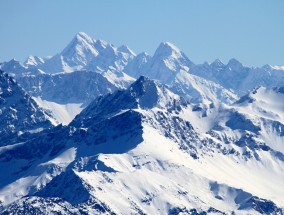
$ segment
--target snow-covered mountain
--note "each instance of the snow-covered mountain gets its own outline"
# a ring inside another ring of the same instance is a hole
[[[240,62],[235,59],[230,60],[227,65],[223,64],[219,59],[210,64],[206,63],[200,65],[196,65],[190,72],[193,74],[215,82],[227,89],[232,89],[237,95],[242,96],[246,94],[250,91],[257,87],[261,86],[266,87],[279,87],[284,86],[284,71],[282,67],[275,67],[267,65],[260,68],[254,67],[249,67],[243,66]]]
[[[49,110],[56,119],[63,124],[67,124],[85,107],[95,98],[100,95],[104,95],[115,90],[128,87],[135,79],[129,76],[122,71],[126,64],[134,58],[135,54],[126,46],[114,47],[113,45],[101,40],[95,40],[83,32],[79,32],[62,52],[52,57],[46,58],[42,58],[35,56],[29,56],[27,60],[22,64],[14,59],[8,62],[4,62],[0,66],[4,71],[15,77],[20,84],[30,95],[34,96],[34,98],[41,107]]]
[[[284,96],[284,87],[279,87],[269,88],[259,87],[247,95],[243,97],[238,101],[234,107],[241,113],[247,116],[247,118],[251,120],[258,129],[258,132],[261,139],[261,142],[266,144],[270,147],[284,154],[284,113],[284,106],[283,102]],[[277,152],[278,156],[280,154]]]
[[[164,83],[171,83],[174,78],[178,72],[183,71],[189,71],[189,68],[194,65],[187,57],[186,55],[175,46],[169,42],[161,43],[155,52],[153,57],[151,58],[145,54],[138,55],[135,60],[136,64],[137,64],[138,68],[133,67],[124,69],[131,74],[136,70],[136,74],[140,75],[142,74],[151,78],[159,80]]]
[[[76,71],[91,71],[99,73],[105,77],[114,85],[120,88],[124,88],[134,81],[134,79],[123,72],[124,67],[136,56],[134,52],[124,45],[117,47],[102,40],[95,40],[83,32],[79,32],[65,48],[59,53],[51,57],[45,58],[34,56],[29,56],[23,64],[14,59],[8,62],[4,62],[0,65],[0,69],[15,76],[16,78],[31,75],[51,74],[62,73],[70,73]]]
[[[40,97],[44,100],[51,101],[61,104],[74,103],[83,103],[87,105],[98,96],[113,92],[118,89],[116,86],[111,83],[104,77],[98,73],[86,71],[77,71],[71,73],[47,74],[43,74],[35,76],[26,76],[22,77],[17,80],[20,85],[31,95],[35,97]]]
[[[82,32],[76,34],[73,39],[61,53],[57,54],[49,59],[45,60],[45,62],[38,67],[48,73],[71,72],[86,69],[94,71],[106,71],[110,69],[113,69],[121,71],[128,61],[132,59],[135,55],[130,49],[124,46],[117,48],[113,46],[113,45],[101,40],[95,40],[86,34]]]
[[[182,51],[172,44],[168,42],[164,43],[161,43],[155,52],[154,56],[152,57],[144,53],[138,55],[125,67],[124,71],[128,74],[138,78],[141,74],[159,81],[170,86],[172,90],[192,102],[199,103],[199,102],[212,103],[220,101],[228,103],[234,102],[237,98],[237,97],[234,93],[211,81],[191,74],[191,68],[194,68],[195,66]]]
[[[12,73],[19,74],[24,72],[26,68],[18,61],[15,59],[13,59],[7,62],[3,62],[1,65],[1,70],[3,70],[3,71]]]
[[[243,66],[238,60],[232,58],[226,66],[218,59],[210,64],[207,63],[196,65],[190,61],[188,57],[174,45],[168,42],[161,43],[152,57],[145,53],[142,53],[136,56],[127,46],[114,47],[113,45],[102,40],[96,40],[81,31],[73,39],[60,53],[48,58],[42,58],[30,55],[24,64],[14,60],[1,64],[2,70],[12,73],[18,77],[30,75],[39,75],[47,73],[72,72],[82,70],[97,72],[103,75],[110,82],[118,88],[125,88],[138,77],[142,75],[158,80],[170,86],[174,92],[195,103],[203,102],[209,104],[219,102],[224,102],[229,104],[237,100],[237,98],[244,95],[256,87],[261,86],[267,87],[282,86],[284,82],[284,75],[282,67],[274,67],[266,65],[261,68],[247,67]]]
[[[207,103],[214,102],[220,100],[227,103],[231,103],[236,100],[236,95],[240,97],[259,86],[270,87],[283,87],[284,79],[283,67],[266,65],[260,68],[243,66],[238,60],[232,59],[225,65],[218,59],[210,64],[207,63],[196,65],[190,61],[188,57],[174,45],[168,42],[161,43],[152,57],[145,53],[142,53],[136,56],[134,52],[124,45],[117,48],[111,44],[101,40],[96,40],[85,33],[79,32],[65,48],[59,53],[52,57],[44,58],[33,56],[29,56],[26,61],[22,64],[14,59],[10,61],[0,64],[0,69],[6,72],[12,73],[16,76],[36,75],[44,73],[48,73],[71,72],[81,70],[91,71],[100,73],[118,88],[125,88],[135,80],[131,77],[138,78],[141,74],[157,80],[165,84],[171,85],[175,92],[194,102],[207,101]]]
[[[31,56],[23,63],[13,60],[0,64],[0,68],[12,75],[0,73],[0,214],[192,214],[284,214],[284,189],[284,162],[284,73],[282,67],[265,66],[261,68],[245,67],[234,58],[225,65],[219,59],[210,64],[194,65],[183,52],[169,42],[161,43],[152,57],[144,52],[136,56],[127,46],[115,47],[111,44],[101,40],[96,40],[84,33],[78,33],[63,51],[53,57],[43,58]]]
[[[16,82],[13,78],[4,73],[5,72],[0,71],[0,124],[1,122],[0,131],[0,146],[10,145],[12,143],[24,141],[30,133],[34,133],[52,127],[52,124],[56,124],[56,121],[48,114],[38,107],[37,103],[27,94],[24,91]]]
[[[18,61],[14,59],[11,60],[7,62],[2,62],[4,63],[0,64],[0,69],[3,71],[16,78],[29,75],[35,75],[41,74],[45,73],[36,67],[34,66],[27,67],[29,66],[24,65]]]
[[[43,74],[35,76],[24,76],[17,79],[20,85],[35,99],[39,106],[52,112],[51,113],[60,123],[67,124],[84,108],[93,100],[97,97],[103,95],[113,92],[119,88],[114,84],[109,82],[107,78],[103,77],[100,73],[85,71],[77,71],[70,73],[48,74]]]
[[[96,99],[74,119],[70,125],[65,127],[59,126],[48,132],[34,135],[33,140],[7,148],[0,148],[0,169],[7,174],[0,176],[0,195],[3,214],[16,213],[32,213],[43,214],[50,213],[73,214],[212,214],[283,214],[283,190],[278,188],[283,187],[284,166],[280,151],[268,144],[262,143],[248,146],[247,142],[224,141],[215,134],[225,128],[230,135],[237,130],[246,130],[246,127],[238,127],[239,123],[246,122],[240,117],[236,117],[233,112],[243,115],[239,108],[247,104],[244,98],[235,104],[235,110],[227,105],[213,106],[206,110],[197,107],[169,90],[169,88],[145,77],[141,77],[128,88]],[[279,99],[282,95],[282,89],[274,89],[253,94],[258,102],[262,102],[258,96],[271,93]],[[248,122],[248,133],[258,135],[260,131]],[[225,124],[222,129],[218,119]],[[250,148],[253,156],[248,156]],[[229,120],[236,120],[231,124]],[[214,121],[214,116],[219,116]]]
[[[29,68],[29,67],[33,67],[33,66],[35,67],[40,66],[45,63],[45,59],[41,58],[42,57],[33,56],[29,56],[24,63],[25,66]]]
[[[276,87],[270,88],[260,87],[255,89],[251,92],[245,96],[244,96],[235,104],[239,107],[245,109],[247,113],[250,113],[256,116],[265,117],[265,118],[284,123],[284,114],[283,116],[284,106],[283,102],[284,96],[284,87]]]

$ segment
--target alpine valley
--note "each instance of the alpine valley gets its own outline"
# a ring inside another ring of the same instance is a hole
[[[211,63],[194,64],[184,53],[171,43],[165,41],[159,45],[153,56],[143,53],[136,55],[127,45],[118,47],[101,40],[96,40],[81,31],[72,40],[62,52],[48,58],[30,56],[24,63],[14,60],[0,63],[0,214],[167,214],[171,215],[184,214],[196,215],[221,214],[284,214],[284,67],[265,65],[260,68],[243,66],[238,60],[232,58],[226,65],[218,59]]]

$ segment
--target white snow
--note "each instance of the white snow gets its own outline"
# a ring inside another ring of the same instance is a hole
[[[74,119],[76,115],[80,113],[83,109],[84,108],[82,103],[76,103],[60,104],[53,102],[45,100],[43,100],[39,97],[34,97],[34,99],[38,104],[41,108],[51,111],[52,115],[58,122],[64,124],[62,125],[66,125],[68,124]]]
[[[36,191],[41,190],[58,175],[65,174],[67,180],[71,177],[72,186],[61,188],[60,183],[54,192],[55,196],[70,198],[74,197],[73,185],[78,192],[86,192],[109,207],[116,214],[166,214],[175,207],[207,211],[210,206],[227,214],[259,214],[252,208],[238,210],[241,204],[249,197],[254,196],[272,201],[280,207],[284,207],[284,160],[284,89],[260,87],[235,103],[238,98],[230,88],[237,90],[239,95],[260,83],[266,86],[270,84],[268,77],[274,77],[281,84],[282,71],[284,67],[278,66],[262,68],[246,68],[233,58],[226,66],[219,60],[196,67],[195,73],[191,74],[193,64],[177,47],[168,42],[160,44],[153,57],[143,54],[137,56],[126,46],[116,47],[101,40],[95,40],[81,31],[62,52],[49,59],[30,56],[24,65],[34,67],[51,73],[64,72],[86,69],[99,72],[118,88],[123,89],[136,80],[129,75],[139,76],[145,75],[169,85],[165,87],[143,76],[138,84],[120,94],[109,95],[110,100],[101,100],[80,115],[80,121],[62,129],[62,136],[57,133],[60,126],[55,128],[53,133],[36,137],[41,128],[28,131],[35,136],[32,142],[22,142],[7,146],[0,147],[0,168],[3,173],[0,177],[0,203],[5,206],[27,195],[33,195]],[[73,103],[61,104],[34,97],[39,106],[48,111],[58,122],[67,125],[83,110],[83,103]],[[39,138],[44,138],[55,147],[46,151],[39,145],[36,149],[36,144],[43,144]],[[92,205],[83,203],[83,207],[91,214],[97,213]],[[11,120],[16,120],[17,109],[9,106]],[[169,89],[177,91],[192,103],[186,102]],[[23,146],[33,150],[29,158],[29,150],[22,154]],[[18,62],[11,62],[11,68],[16,65],[25,70]],[[16,129],[15,125],[9,124],[7,129]],[[19,129],[18,134],[22,137],[24,132]],[[0,88],[2,95],[4,91]]]
[[[284,66],[271,66],[273,69],[278,70],[283,70],[284,72]]]
[[[72,148],[66,150],[62,153],[53,159],[48,161],[48,162],[40,164],[40,166],[50,165],[51,164],[62,165],[66,167],[69,164],[73,161],[74,161],[74,160],[76,156],[76,148],[72,147]]]
[[[45,62],[44,59],[41,58],[36,56],[29,56],[25,62],[24,63],[25,66],[37,66],[43,64]]]
[[[281,162],[275,162],[267,152],[263,154],[264,162],[259,162],[255,160],[247,162],[223,155],[217,154],[205,156],[198,160],[194,160],[186,153],[181,151],[176,143],[166,138],[154,129],[144,124],[143,142],[139,144],[136,148],[124,154],[100,154],[99,159],[107,166],[117,171],[117,173],[111,173],[100,171],[90,171],[76,172],[80,178],[93,187],[91,193],[103,202],[108,202],[110,207],[117,213],[124,213],[128,214],[133,213],[133,203],[143,209],[143,212],[150,214],[164,214],[168,212],[170,205],[175,206],[191,208],[201,208],[205,210],[209,205],[213,205],[217,209],[229,213],[237,210],[238,206],[235,200],[238,190],[232,191],[232,187],[244,190],[260,197],[270,199],[283,206],[284,200],[280,197],[284,195],[284,190],[278,188],[284,186],[284,182],[282,179],[284,175],[283,167]],[[224,191],[214,190],[209,186],[216,181]],[[222,195],[223,201],[215,197],[216,193]],[[238,211],[238,214],[247,214],[247,211]]]

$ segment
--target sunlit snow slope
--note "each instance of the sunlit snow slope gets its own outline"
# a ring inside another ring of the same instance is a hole
[[[283,200],[284,191],[280,188],[284,186],[283,178],[284,174],[283,154],[271,145],[261,141],[262,135],[255,127],[254,122],[248,123],[249,129],[233,127],[242,121],[243,113],[237,111],[239,103],[233,108],[226,106],[199,108],[172,92],[167,87],[142,76],[128,88],[96,99],[85,109],[66,127],[56,127],[50,132],[35,135],[33,140],[7,148],[2,148],[0,156],[0,168],[9,170],[1,184],[0,196],[4,213],[23,213],[32,212],[42,214],[59,212],[63,214],[113,214],[232,214],[282,214]],[[205,131],[200,128],[201,123],[210,123]],[[213,115],[220,117],[223,111],[225,116],[219,120],[213,120]],[[224,138],[225,134],[224,129],[228,135],[227,143]],[[253,136],[249,146],[249,135]],[[231,125],[230,120],[236,120]],[[26,153],[21,153],[24,148]],[[13,169],[9,168],[13,164]]]

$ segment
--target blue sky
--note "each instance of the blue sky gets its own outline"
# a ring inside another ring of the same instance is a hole
[[[0,39],[0,62],[15,58],[22,61],[29,55],[45,56],[57,54],[66,46],[77,32],[82,31],[97,39],[103,39],[117,46],[124,44],[129,46],[136,54],[145,51],[152,55],[161,41],[170,41],[184,51],[191,60],[196,63],[211,62],[218,57],[225,63],[233,57],[250,66],[261,66],[265,64],[278,65],[284,65],[284,0],[278,0],[269,1],[265,0],[170,0],[104,0],[100,1],[92,0],[24,0],[0,0],[1,13],[0,24],[1,28]]]

